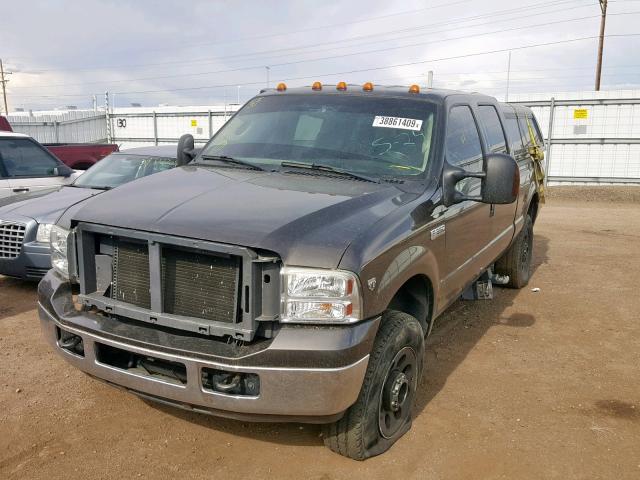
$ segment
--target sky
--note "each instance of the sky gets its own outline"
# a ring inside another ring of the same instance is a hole
[[[478,91],[503,98],[509,93],[593,90],[600,19],[599,0],[405,0],[399,3],[386,0],[313,1],[255,0],[232,1],[198,0],[32,0],[28,1],[0,0],[0,57],[9,72],[7,87],[9,108],[44,109],[75,105],[82,108],[91,106],[93,94],[102,106],[106,90],[117,106],[141,105],[216,105],[246,101],[263,88],[283,81],[289,86],[310,85],[314,81],[406,85],[427,83],[427,71],[433,71],[433,87]],[[609,0],[601,89],[640,89],[640,0]]]

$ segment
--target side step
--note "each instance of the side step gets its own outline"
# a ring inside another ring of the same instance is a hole
[[[509,283],[509,276],[503,275],[493,274],[491,268],[489,268],[476,280],[464,290],[461,296],[462,300],[489,300],[493,299],[493,284],[502,285]]]

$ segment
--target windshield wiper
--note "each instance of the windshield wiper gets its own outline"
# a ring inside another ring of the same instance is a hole
[[[311,163],[311,164],[300,162],[286,161],[282,161],[280,165],[286,168],[300,168],[317,171],[332,173],[343,175],[373,183],[380,183],[378,179],[360,174],[341,169],[327,165]]]
[[[232,157],[224,155],[201,155],[200,159],[209,160],[215,160],[223,162],[228,163],[245,166],[262,171],[266,170],[265,169],[251,162]]]

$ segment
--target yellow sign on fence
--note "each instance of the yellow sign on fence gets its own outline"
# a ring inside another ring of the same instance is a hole
[[[191,126],[193,127],[197,127],[197,120],[193,119],[191,121]]]
[[[574,113],[573,118],[576,119],[587,119],[588,117],[588,110],[586,109],[574,109]]]

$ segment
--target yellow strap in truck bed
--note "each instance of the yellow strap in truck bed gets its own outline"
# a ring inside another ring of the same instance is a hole
[[[534,130],[528,117],[527,119],[527,123],[531,144],[528,150],[528,152],[532,158],[534,167],[534,177],[539,197],[539,203],[545,203],[545,197],[544,182],[545,174],[542,162],[544,159],[544,152],[541,146],[538,145],[535,137]]]

